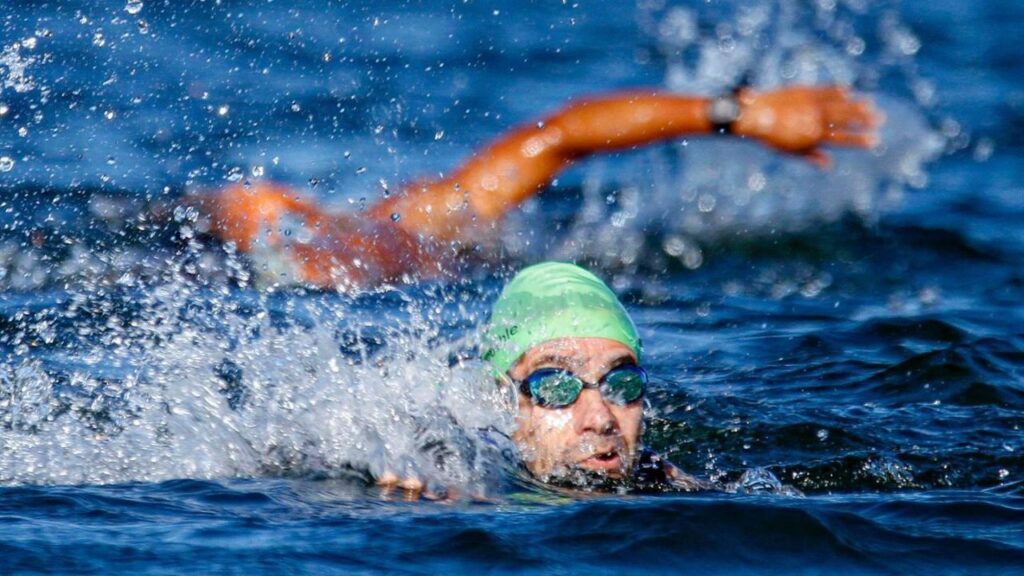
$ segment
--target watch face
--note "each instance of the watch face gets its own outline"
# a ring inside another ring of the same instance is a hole
[[[739,117],[740,108],[737,99],[732,95],[716,97],[710,104],[709,109],[709,118],[713,124],[729,124],[736,121]]]

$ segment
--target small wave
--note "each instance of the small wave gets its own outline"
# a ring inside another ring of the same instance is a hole
[[[903,404],[928,402],[961,405],[988,405],[1017,409],[1024,407],[1024,391],[1020,387],[1016,371],[1005,359],[1018,362],[1024,360],[1024,353],[1006,341],[991,339],[980,339],[969,343],[956,344],[943,349],[918,354],[883,370],[864,381],[870,393],[885,402]]]

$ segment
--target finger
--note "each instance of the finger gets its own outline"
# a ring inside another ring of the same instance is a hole
[[[831,159],[829,155],[819,149],[812,149],[801,154],[804,159],[821,169],[827,169],[831,167]]]
[[[407,491],[418,492],[422,492],[424,485],[423,481],[418,478],[413,477],[409,477],[399,481],[397,485],[400,488]]]
[[[870,103],[862,101],[856,102],[830,102],[825,104],[825,118],[831,125],[842,126],[875,127],[880,123],[880,118]]]
[[[422,493],[422,497],[427,500],[445,503],[453,502],[457,497],[457,492],[452,489],[436,491],[427,488]]]
[[[824,103],[833,102],[845,102],[849,100],[850,94],[849,88],[836,85],[820,87],[818,93],[819,101]]]
[[[867,127],[879,127],[884,121],[884,116],[870,101],[857,101],[851,103],[850,113],[850,117]]]
[[[867,148],[872,148],[878,145],[878,139],[874,134],[864,133],[855,133],[842,131],[828,132],[825,139],[829,144],[852,147]]]
[[[393,487],[398,484],[398,479],[397,475],[389,471],[384,473],[378,478],[376,482],[378,486],[385,487]]]

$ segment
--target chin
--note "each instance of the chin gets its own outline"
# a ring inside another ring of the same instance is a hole
[[[615,491],[620,489],[627,488],[631,485],[631,476],[628,472],[629,468],[616,457],[613,461],[606,461],[597,463],[587,460],[581,462],[556,465],[550,472],[536,476],[544,482],[555,486],[593,491]]]
[[[628,490],[631,486],[630,479],[620,474],[613,476],[606,473],[579,468],[571,468],[558,474],[554,474],[542,479],[547,484],[558,487],[587,491],[613,492],[623,490]]]

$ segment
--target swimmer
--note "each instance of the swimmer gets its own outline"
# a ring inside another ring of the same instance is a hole
[[[453,245],[472,246],[509,211],[545,188],[559,173],[574,162],[597,153],[621,150],[691,135],[726,134],[754,140],[782,152],[802,157],[822,168],[831,162],[822,145],[833,145],[863,148],[874,146],[881,117],[868,101],[854,99],[846,88],[796,86],[765,92],[744,89],[734,95],[706,98],[648,91],[629,91],[579,100],[542,120],[516,128],[485,147],[445,178],[417,181],[359,213],[330,212],[288,188],[270,183],[237,184],[215,192],[197,194],[185,200],[198,208],[210,233],[259,259],[273,274],[272,282],[293,282],[325,289],[349,289],[442,276],[449,268]]]
[[[542,482],[587,487],[692,491],[712,488],[711,484],[688,475],[642,446],[643,413],[648,377],[642,365],[642,344],[631,318],[611,290],[593,274],[572,264],[548,262],[524,268],[508,283],[494,306],[486,333],[484,358],[489,364],[500,386],[516,399],[516,423],[512,438],[527,471]]]
[[[644,406],[648,384],[640,337],[629,315],[610,288],[592,273],[570,263],[546,262],[522,269],[506,286],[493,306],[483,340],[483,357],[515,418],[511,438],[516,448],[518,464],[526,476],[548,485],[594,490],[665,491],[693,491],[725,488],[685,473],[642,445]],[[406,497],[438,497],[427,488],[426,478],[411,475],[403,478],[387,471],[376,480],[387,493],[393,488],[404,489]]]
[[[822,145],[873,147],[881,117],[867,101],[854,99],[840,87],[792,87],[763,93],[748,90],[715,99],[636,91],[581,100],[540,121],[513,130],[483,149],[445,178],[414,183],[359,213],[331,213],[288,189],[272,184],[238,185],[188,199],[206,216],[208,231],[241,251],[266,256],[287,268],[285,279],[320,288],[341,290],[444,275],[454,245],[477,242],[505,213],[542,190],[563,168],[594,153],[626,149],[689,135],[720,133],[749,138],[827,168],[830,160]],[[517,413],[513,438],[528,474],[544,482],[606,488],[700,490],[712,485],[686,474],[642,447],[643,405],[647,387],[640,340],[628,315],[609,288],[591,273],[570,264],[546,263],[524,269],[510,282],[495,305],[487,334],[487,358],[502,389],[515,398]],[[424,480],[383,473],[377,483],[418,494],[424,491]]]

